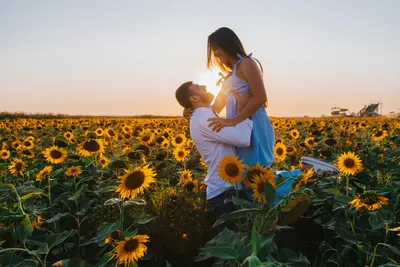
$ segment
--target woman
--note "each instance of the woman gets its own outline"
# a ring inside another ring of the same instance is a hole
[[[262,67],[260,63],[251,57],[252,54],[247,55],[243,46],[237,35],[229,28],[224,27],[217,30],[208,37],[207,58],[207,66],[210,70],[213,66],[218,66],[224,74],[221,90],[218,94],[212,106],[215,112],[220,113],[226,106],[226,119],[218,118],[209,118],[210,124],[214,131],[220,131],[223,127],[236,125],[249,117],[253,122],[253,128],[251,140],[251,146],[246,148],[236,148],[238,157],[248,166],[252,166],[258,164],[270,167],[274,159],[274,131],[266,111],[267,96],[262,75]],[[237,113],[235,93],[239,95],[248,94],[248,103]],[[184,116],[188,118],[193,111],[191,110],[184,110]]]

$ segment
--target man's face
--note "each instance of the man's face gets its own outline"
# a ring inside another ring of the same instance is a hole
[[[210,105],[214,98],[214,95],[206,90],[206,86],[193,83],[189,88],[191,93],[191,102],[194,104],[205,104]]]

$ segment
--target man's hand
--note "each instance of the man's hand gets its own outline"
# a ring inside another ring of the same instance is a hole
[[[247,104],[248,103],[250,98],[252,95],[250,91],[246,93],[241,96],[240,97],[236,91],[234,91],[232,92],[236,99],[237,112],[239,113]]]
[[[192,108],[187,108],[189,109],[184,109],[183,111],[183,115],[186,119],[190,121],[190,119],[194,111]]]

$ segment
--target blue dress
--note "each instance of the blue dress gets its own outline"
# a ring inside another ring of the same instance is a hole
[[[263,104],[256,112],[252,114],[250,118],[253,122],[253,129],[251,137],[251,146],[243,148],[236,147],[236,151],[239,159],[244,161],[242,162],[249,166],[253,166],[258,164],[259,162],[261,166],[266,166],[271,167],[274,160],[274,149],[275,137],[274,130],[266,111],[266,110]],[[238,60],[233,67],[231,76],[224,80],[221,90],[223,90],[226,101],[226,115],[227,119],[231,119],[237,116],[236,98],[232,93],[232,91],[236,91],[240,95],[250,91],[250,86],[248,82],[237,77],[236,72],[237,65],[245,58],[238,54]],[[291,191],[293,180],[289,178],[289,180],[276,189],[278,198],[273,204],[274,206]],[[290,172],[286,171],[282,172],[275,172],[277,178],[282,177],[288,178],[292,177],[296,177],[301,173],[300,170],[295,170]],[[246,57],[252,57],[251,53]],[[251,199],[251,193],[247,196]]]
[[[253,122],[253,129],[251,137],[251,144],[249,147],[241,148],[236,148],[239,159],[243,160],[243,163],[249,166],[257,165],[258,162],[262,166],[268,166],[270,167],[274,160],[274,144],[275,140],[273,128],[264,106],[261,106],[256,112],[252,114],[250,118]],[[226,118],[231,119],[237,115],[236,99],[232,92],[235,91],[240,95],[250,91],[250,86],[248,82],[237,77],[236,70],[237,65],[245,58],[238,55],[239,58],[233,67],[232,74],[223,82],[221,90],[224,92],[226,101]],[[251,53],[246,57],[251,57]]]

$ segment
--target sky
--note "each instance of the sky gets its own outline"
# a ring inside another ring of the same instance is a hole
[[[329,115],[331,107],[338,106],[357,112],[365,105],[375,100],[381,101],[384,114],[397,110],[400,106],[400,0],[286,0],[278,1],[266,0],[162,1],[116,0],[112,1],[96,0],[0,0],[0,111],[37,113],[61,113],[75,115],[181,115],[183,110],[175,100],[175,90],[182,83],[189,80],[205,83],[211,92],[217,93],[219,89],[215,85],[216,70],[210,73],[206,68],[206,43],[208,35],[220,27],[229,27],[239,36],[247,52],[262,62],[264,69],[264,80],[269,101],[268,114],[275,117],[292,116],[314,116]]]

